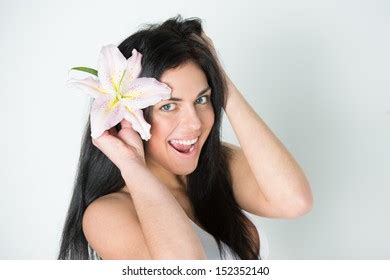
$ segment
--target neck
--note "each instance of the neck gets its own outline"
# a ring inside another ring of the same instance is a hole
[[[185,176],[182,176],[174,174],[152,160],[147,158],[146,159],[146,164],[148,168],[168,189],[172,191],[176,191],[185,190],[186,185],[185,182]]]

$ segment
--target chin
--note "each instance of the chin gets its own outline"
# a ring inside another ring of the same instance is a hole
[[[182,176],[188,175],[192,173],[196,170],[197,166],[197,162],[194,166],[190,167],[180,166],[182,167],[176,168],[178,167],[170,169],[174,174]]]

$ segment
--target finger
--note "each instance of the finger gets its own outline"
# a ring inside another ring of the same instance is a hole
[[[118,137],[126,143],[129,144],[133,144],[134,140],[138,138],[139,137],[137,132],[133,129],[131,125],[130,126],[126,125],[127,126],[123,127],[122,128],[118,133]]]
[[[142,141],[138,132],[133,129],[131,122],[128,122],[130,121],[124,119],[121,123],[122,127],[122,128],[118,133],[118,138],[119,138],[127,144],[137,148],[137,151],[139,148],[137,147],[142,146]]]
[[[95,138],[91,136],[92,142],[95,146],[98,144],[98,139],[100,136],[99,137],[95,137]]]
[[[132,125],[128,120],[124,119],[121,121],[121,127],[124,128],[132,128]]]
[[[92,139],[93,144],[96,146],[100,146],[103,141],[104,143],[106,139],[111,136],[108,130],[105,130],[99,137],[93,138]]]
[[[129,143],[129,139],[132,143],[131,139],[137,138],[138,134],[133,128],[131,122],[125,119],[124,118],[121,122],[121,125],[122,127],[118,134],[118,137],[125,141],[127,143]]]
[[[115,136],[110,134],[108,130],[107,130],[105,131],[104,131],[102,135],[101,135],[95,139],[94,140],[95,144],[101,151],[107,155],[109,155],[115,151],[119,147],[123,144],[122,141]]]

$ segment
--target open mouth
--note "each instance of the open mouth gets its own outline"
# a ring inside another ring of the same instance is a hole
[[[198,138],[191,141],[178,141],[172,140],[168,141],[169,145],[177,152],[182,155],[192,155],[196,147],[196,145]]]

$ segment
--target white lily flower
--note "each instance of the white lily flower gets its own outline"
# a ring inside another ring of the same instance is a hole
[[[160,82],[154,78],[138,77],[141,71],[141,64],[142,54],[133,49],[131,58],[126,59],[115,45],[107,45],[102,48],[99,59],[97,75],[98,79],[90,77],[83,79],[69,79],[67,84],[71,84],[83,90],[88,94],[95,99],[92,105],[90,118],[91,126],[91,136],[96,139],[105,131],[116,125],[124,119],[128,120],[132,125],[133,129],[137,131],[145,141],[151,138],[150,129],[151,125],[144,120],[142,109],[160,102],[161,100],[170,98],[171,90],[169,86]],[[95,74],[95,70],[88,68],[79,67],[74,69],[89,72]]]

